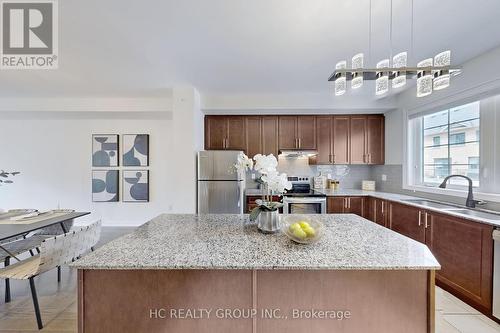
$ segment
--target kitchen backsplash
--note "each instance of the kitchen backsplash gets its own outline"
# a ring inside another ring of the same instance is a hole
[[[465,202],[465,198],[428,193],[402,189],[402,165],[378,165],[374,166],[358,165],[351,165],[347,166],[339,165],[309,165],[307,158],[287,159],[280,157],[279,160],[278,171],[287,173],[287,175],[306,176],[315,176],[321,173],[325,175],[330,174],[333,179],[340,179],[341,188],[348,189],[361,189],[361,184],[362,180],[372,180],[376,181],[376,191],[399,193],[436,200],[450,202],[463,205]],[[258,188],[259,184],[252,179],[252,174],[247,172],[247,188]],[[488,203],[479,208],[500,211],[500,203]],[[348,168],[348,172],[345,176],[341,176],[345,171],[346,166]],[[382,179],[384,174],[386,178],[385,182]]]

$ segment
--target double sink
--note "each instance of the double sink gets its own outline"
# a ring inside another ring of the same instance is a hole
[[[500,215],[480,211],[476,210],[463,208],[437,202],[431,200],[421,199],[402,199],[401,201],[405,202],[412,203],[431,208],[439,209],[447,212],[460,214],[464,215],[493,221],[500,222]]]

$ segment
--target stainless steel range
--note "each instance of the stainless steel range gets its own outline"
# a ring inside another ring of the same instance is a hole
[[[326,195],[311,189],[311,178],[307,176],[293,176],[287,178],[292,184],[292,189],[284,194],[283,201],[284,206],[283,211],[284,214],[321,214],[326,213]]]

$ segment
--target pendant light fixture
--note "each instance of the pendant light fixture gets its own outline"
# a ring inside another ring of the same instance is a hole
[[[375,94],[379,96],[388,93],[391,85],[394,88],[400,88],[406,85],[408,79],[417,78],[417,97],[423,97],[432,94],[433,90],[440,90],[449,87],[451,78],[453,76],[461,73],[461,68],[451,68],[451,51],[449,50],[439,53],[433,58],[429,58],[418,62],[416,67],[408,67],[408,53],[404,51],[392,56],[392,20],[393,0],[390,0],[390,58],[381,60],[376,64],[376,68],[364,68],[365,59],[363,53],[359,53],[352,57],[351,62],[351,67],[347,68],[347,61],[341,61],[336,64],[334,73],[329,77],[329,81],[335,81],[335,95],[338,96],[344,95],[347,89],[347,81],[351,81],[351,89],[357,89],[363,86],[364,80],[375,80]],[[414,0],[409,0],[411,3],[411,50],[414,51]],[[368,60],[371,61],[371,26],[372,4],[371,0],[369,0],[369,55]]]

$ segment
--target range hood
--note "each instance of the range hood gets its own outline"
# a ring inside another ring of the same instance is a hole
[[[291,149],[281,149],[283,150],[279,150],[279,156],[282,156],[288,158],[311,157],[314,157],[318,155],[318,151],[316,150],[311,150]]]

